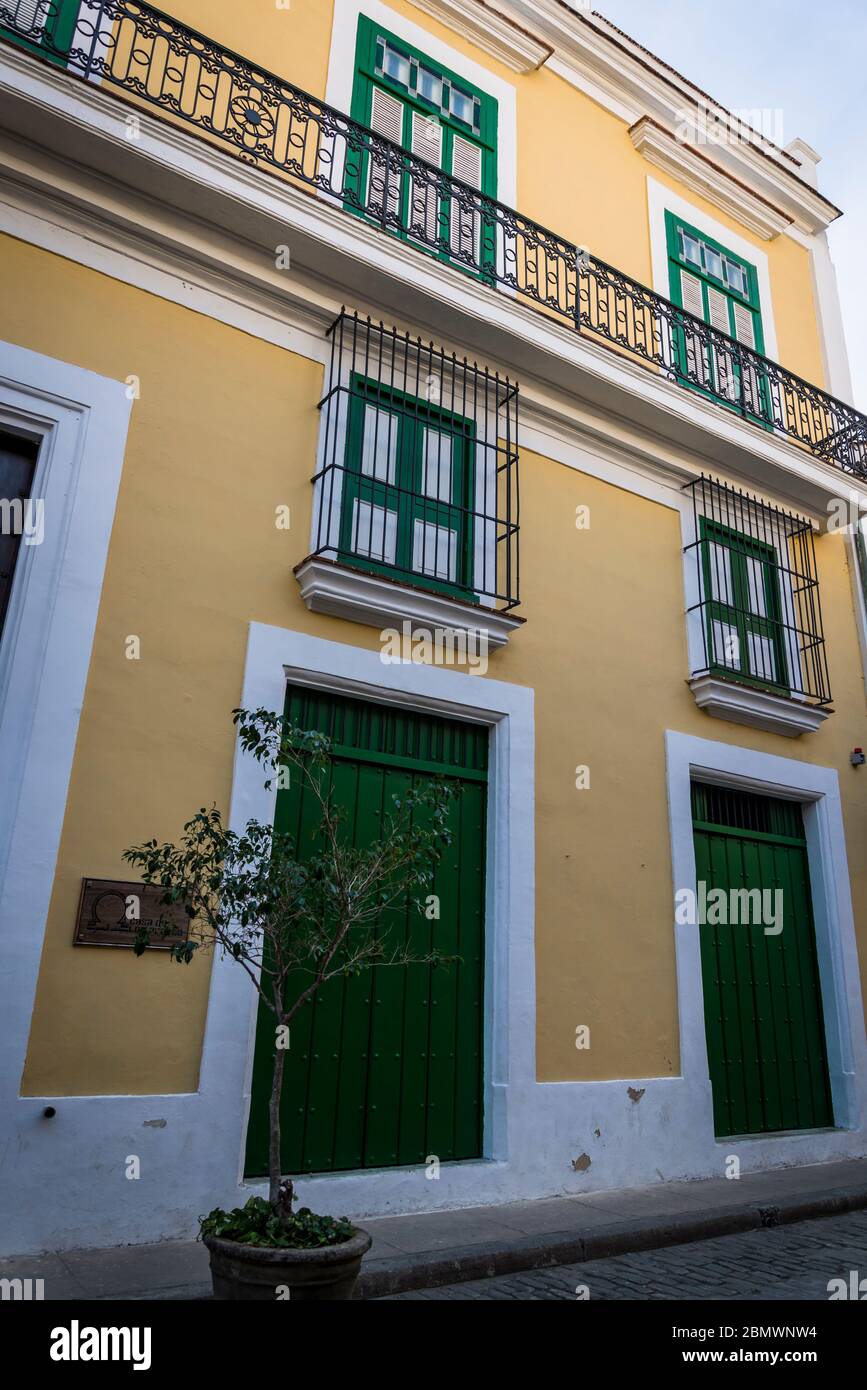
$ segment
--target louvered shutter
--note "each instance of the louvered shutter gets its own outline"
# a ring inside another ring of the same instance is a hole
[[[739,390],[735,362],[732,350],[727,342],[713,338],[713,359],[716,370],[717,387],[720,393],[730,400],[738,400]],[[708,285],[708,315],[711,326],[727,337],[731,337],[731,328],[729,316],[729,301],[728,296]]]
[[[411,176],[410,232],[424,240],[429,245],[435,245],[439,236],[439,216],[441,192],[438,181],[430,171],[415,170]],[[437,168],[442,165],[442,125],[415,110],[412,114],[412,154]]]
[[[687,372],[691,380],[703,385],[708,383],[709,371],[706,346],[703,337],[688,326],[684,326],[687,365]],[[701,281],[681,268],[680,274],[682,306],[686,311],[703,320],[705,316]]]
[[[381,218],[385,205],[388,220],[396,225],[399,216],[402,163],[390,152],[387,160],[375,152],[371,152],[367,204],[370,211]],[[402,145],[404,108],[403,103],[375,85],[372,90],[372,99],[370,124],[373,131],[398,146]]]
[[[451,246],[464,262],[476,266],[479,261],[479,236],[481,219],[478,202],[467,195],[455,193],[452,198],[450,224]],[[456,134],[453,140],[452,174],[457,179],[475,189],[481,190],[482,176],[482,151],[480,147]]]
[[[736,339],[747,348],[756,351],[755,317],[752,311],[741,303],[733,302]],[[748,357],[744,372],[744,395],[747,409],[756,414],[762,414],[758,372]]]
[[[40,36],[52,11],[50,0],[18,0],[17,8],[12,4],[15,13],[14,22],[17,28],[27,31],[36,30]],[[37,35],[32,35],[35,40]]]

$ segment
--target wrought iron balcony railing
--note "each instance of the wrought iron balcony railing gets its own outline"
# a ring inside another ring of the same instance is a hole
[[[518,386],[514,383],[421,339],[343,311],[329,330],[330,356],[325,395],[320,403],[323,419],[314,489],[314,554],[344,565],[487,608],[511,609],[519,603]]]
[[[767,432],[781,434],[819,458],[861,478],[867,478],[867,416],[739,342],[539,224],[420,159],[268,71],[148,5],[128,0],[0,0],[0,34],[85,80],[96,80],[134,103],[154,108],[246,161],[310,189],[344,210],[490,286],[534,307],[585,336],[714,401]]]

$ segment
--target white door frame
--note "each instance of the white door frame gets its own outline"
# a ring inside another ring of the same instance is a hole
[[[836,769],[667,730],[666,739],[668,794],[674,892],[696,886],[696,873],[690,790],[691,777],[801,802],[803,806],[835,1128],[852,1130],[863,1129],[867,1115],[867,1052],[857,950],[838,776]],[[706,1121],[713,1133],[710,1084],[705,1030],[699,933],[695,925],[675,924],[682,1075],[706,1091]],[[788,1151],[799,1138],[788,1133],[749,1140],[772,1158]],[[721,1141],[731,1146],[733,1138]]]

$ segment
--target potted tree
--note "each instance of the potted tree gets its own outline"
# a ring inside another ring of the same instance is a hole
[[[186,824],[178,843],[150,841],[127,849],[123,857],[139,870],[144,883],[162,886],[164,904],[183,904],[191,924],[187,941],[171,948],[171,959],[189,965],[200,951],[211,949],[237,963],[274,1017],[275,1037],[273,1078],[269,1106],[269,1197],[252,1196],[243,1207],[228,1211],[217,1208],[201,1219],[201,1235],[209,1250],[216,1299],[350,1299],[370,1237],[349,1221],[296,1209],[293,1179],[282,1173],[280,1108],[286,1048],[292,1022],[331,978],[380,966],[446,963],[438,953],[412,954],[382,928],[390,912],[404,909],[430,891],[435,868],[451,839],[447,816],[454,789],[438,780],[395,800],[382,837],[363,848],[353,847],[343,829],[342,811],[332,803],[330,741],[320,733],[293,728],[285,718],[265,709],[232,712],[242,748],[267,772],[265,787],[290,785],[295,777],[314,797],[320,824],[314,845],[302,846],[272,825],[250,820],[239,834],[226,826],[218,808],[200,809]],[[148,936],[142,931],[134,944],[138,956],[145,951]]]

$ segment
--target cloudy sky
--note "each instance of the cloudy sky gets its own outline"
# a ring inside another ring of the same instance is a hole
[[[867,287],[864,265],[867,238],[867,12],[866,0],[728,0],[724,6],[713,0],[593,0],[597,10],[728,108],[768,110],[770,123],[764,132],[782,146],[799,135],[823,156],[818,175],[822,191],[845,212],[829,233],[832,255],[836,265],[853,376],[854,404],[867,413]]]

